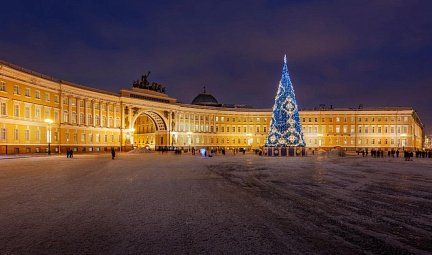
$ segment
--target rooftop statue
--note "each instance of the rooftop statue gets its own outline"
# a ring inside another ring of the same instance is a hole
[[[154,91],[162,93],[165,93],[165,88],[162,84],[155,82],[149,82],[148,78],[151,72],[149,70],[147,73],[142,75],[140,80],[134,80],[132,86],[135,88],[145,89]]]

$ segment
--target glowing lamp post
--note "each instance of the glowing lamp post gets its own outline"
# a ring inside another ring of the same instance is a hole
[[[51,143],[51,136],[52,138],[51,131],[51,126],[53,122],[53,120],[49,119],[45,119],[44,122],[47,123],[48,128],[47,129],[47,135],[48,151],[48,155],[51,155],[51,147],[50,149]]]

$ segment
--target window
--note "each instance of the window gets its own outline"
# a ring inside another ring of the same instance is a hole
[[[47,91],[47,93],[45,93],[45,100],[48,102],[50,102],[50,95]]]
[[[59,112],[60,111],[56,110],[54,112],[54,118],[55,122],[59,122]]]
[[[63,122],[68,122],[69,120],[69,118],[68,111],[64,111],[63,116]]]
[[[28,130],[25,130],[25,140],[28,141],[30,140],[30,130],[26,129]]]
[[[55,103],[59,103],[59,96],[57,95],[54,96],[54,101]]]
[[[35,110],[35,117],[36,119],[40,119],[41,117],[41,109],[38,107],[36,107]]]
[[[45,108],[44,118],[50,118],[50,109],[49,108]]]
[[[14,107],[14,115],[15,117],[19,117],[20,113],[20,109],[18,108],[20,108],[18,104],[15,104]]]
[[[6,92],[4,91],[6,91],[6,87],[5,82],[1,81],[0,81],[0,91]]]
[[[86,140],[85,136],[86,136],[84,132],[82,135],[81,133],[81,142],[85,142],[85,138]]]
[[[4,115],[3,116],[7,115],[7,107],[6,102],[0,102],[0,115]]]
[[[30,88],[26,88],[25,91],[25,95],[26,97],[30,97]]]
[[[39,89],[38,91],[37,89],[35,92],[35,97],[36,99],[40,99],[41,98],[40,93]]]
[[[14,85],[14,94],[16,95],[20,95],[20,90],[18,85]]]
[[[25,106],[25,110],[24,117],[26,118],[30,118],[30,106]]]
[[[0,139],[2,140],[6,140],[6,128],[2,128],[0,131]]]
[[[40,134],[40,130],[36,130],[36,140],[39,141],[40,141],[41,137]]]
[[[71,120],[73,124],[76,124],[77,120],[77,115],[74,111],[72,114],[72,120]]]
[[[19,140],[19,133],[18,129],[14,129],[14,138],[15,140]]]

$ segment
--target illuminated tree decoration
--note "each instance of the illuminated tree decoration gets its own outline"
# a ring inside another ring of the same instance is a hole
[[[287,65],[287,60],[285,55],[282,69],[282,73],[274,103],[271,122],[268,136],[266,140],[266,147],[273,147],[294,146],[305,147],[306,145],[303,136],[302,128],[299,116],[298,108],[292,83],[289,76]]]

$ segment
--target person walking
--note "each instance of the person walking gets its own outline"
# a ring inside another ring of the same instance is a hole
[[[116,154],[115,149],[113,148],[111,148],[112,161],[113,159],[114,161]]]

